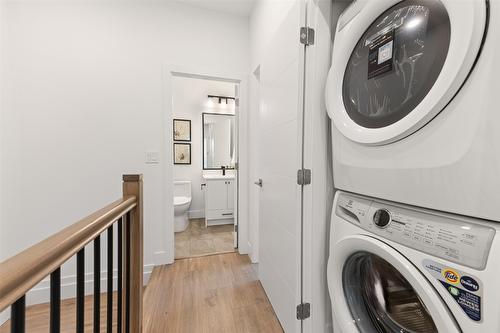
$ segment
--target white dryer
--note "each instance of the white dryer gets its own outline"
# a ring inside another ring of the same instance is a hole
[[[500,229],[500,224],[445,214],[350,194],[337,192],[333,208],[330,247],[330,256],[328,262],[328,284],[331,298],[335,333],[375,333],[379,332],[452,333],[500,332],[499,299],[498,278],[500,274],[500,240],[495,235]]]
[[[327,109],[333,123],[333,151],[334,179],[336,187],[347,191],[428,208],[499,221],[500,211],[497,206],[500,201],[500,57],[500,0],[356,0],[340,17],[336,30],[332,62],[326,89]]]

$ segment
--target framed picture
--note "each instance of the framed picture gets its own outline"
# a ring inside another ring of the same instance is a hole
[[[173,140],[176,141],[191,141],[191,120],[181,119],[174,119],[173,122]]]
[[[191,144],[189,143],[174,143],[174,164],[189,165],[191,164]]]

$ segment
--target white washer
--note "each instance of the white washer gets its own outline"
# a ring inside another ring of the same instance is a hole
[[[337,191],[334,203],[330,241],[330,256],[328,262],[328,284],[331,298],[335,333],[374,333],[378,332],[453,333],[500,332],[500,317],[498,312],[500,264],[500,240],[495,235],[500,228],[500,224],[445,214],[387,202]]]
[[[465,215],[500,221],[500,213],[498,209],[500,182],[500,72],[500,0],[357,0],[342,14],[337,25],[332,60],[326,91],[327,108],[333,123],[333,140],[334,180],[337,188],[374,197]]]

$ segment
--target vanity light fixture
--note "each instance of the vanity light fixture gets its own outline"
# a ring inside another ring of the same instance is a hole
[[[222,100],[225,100],[225,103],[228,104],[228,100],[235,100],[235,98],[233,97],[224,96],[214,95],[208,95],[208,98],[217,98],[219,104],[222,104]]]

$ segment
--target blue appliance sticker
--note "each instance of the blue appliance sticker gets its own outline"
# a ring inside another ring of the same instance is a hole
[[[452,285],[443,281],[440,281],[444,287],[448,290],[449,294],[452,296],[469,318],[475,321],[481,321],[481,298],[478,296],[472,293]]]
[[[437,262],[425,259],[422,264],[428,272],[445,288],[447,292],[455,301],[469,318],[474,321],[479,322],[483,319],[481,318],[483,290],[482,285],[480,280],[470,274],[461,271],[449,266],[446,266]]]

